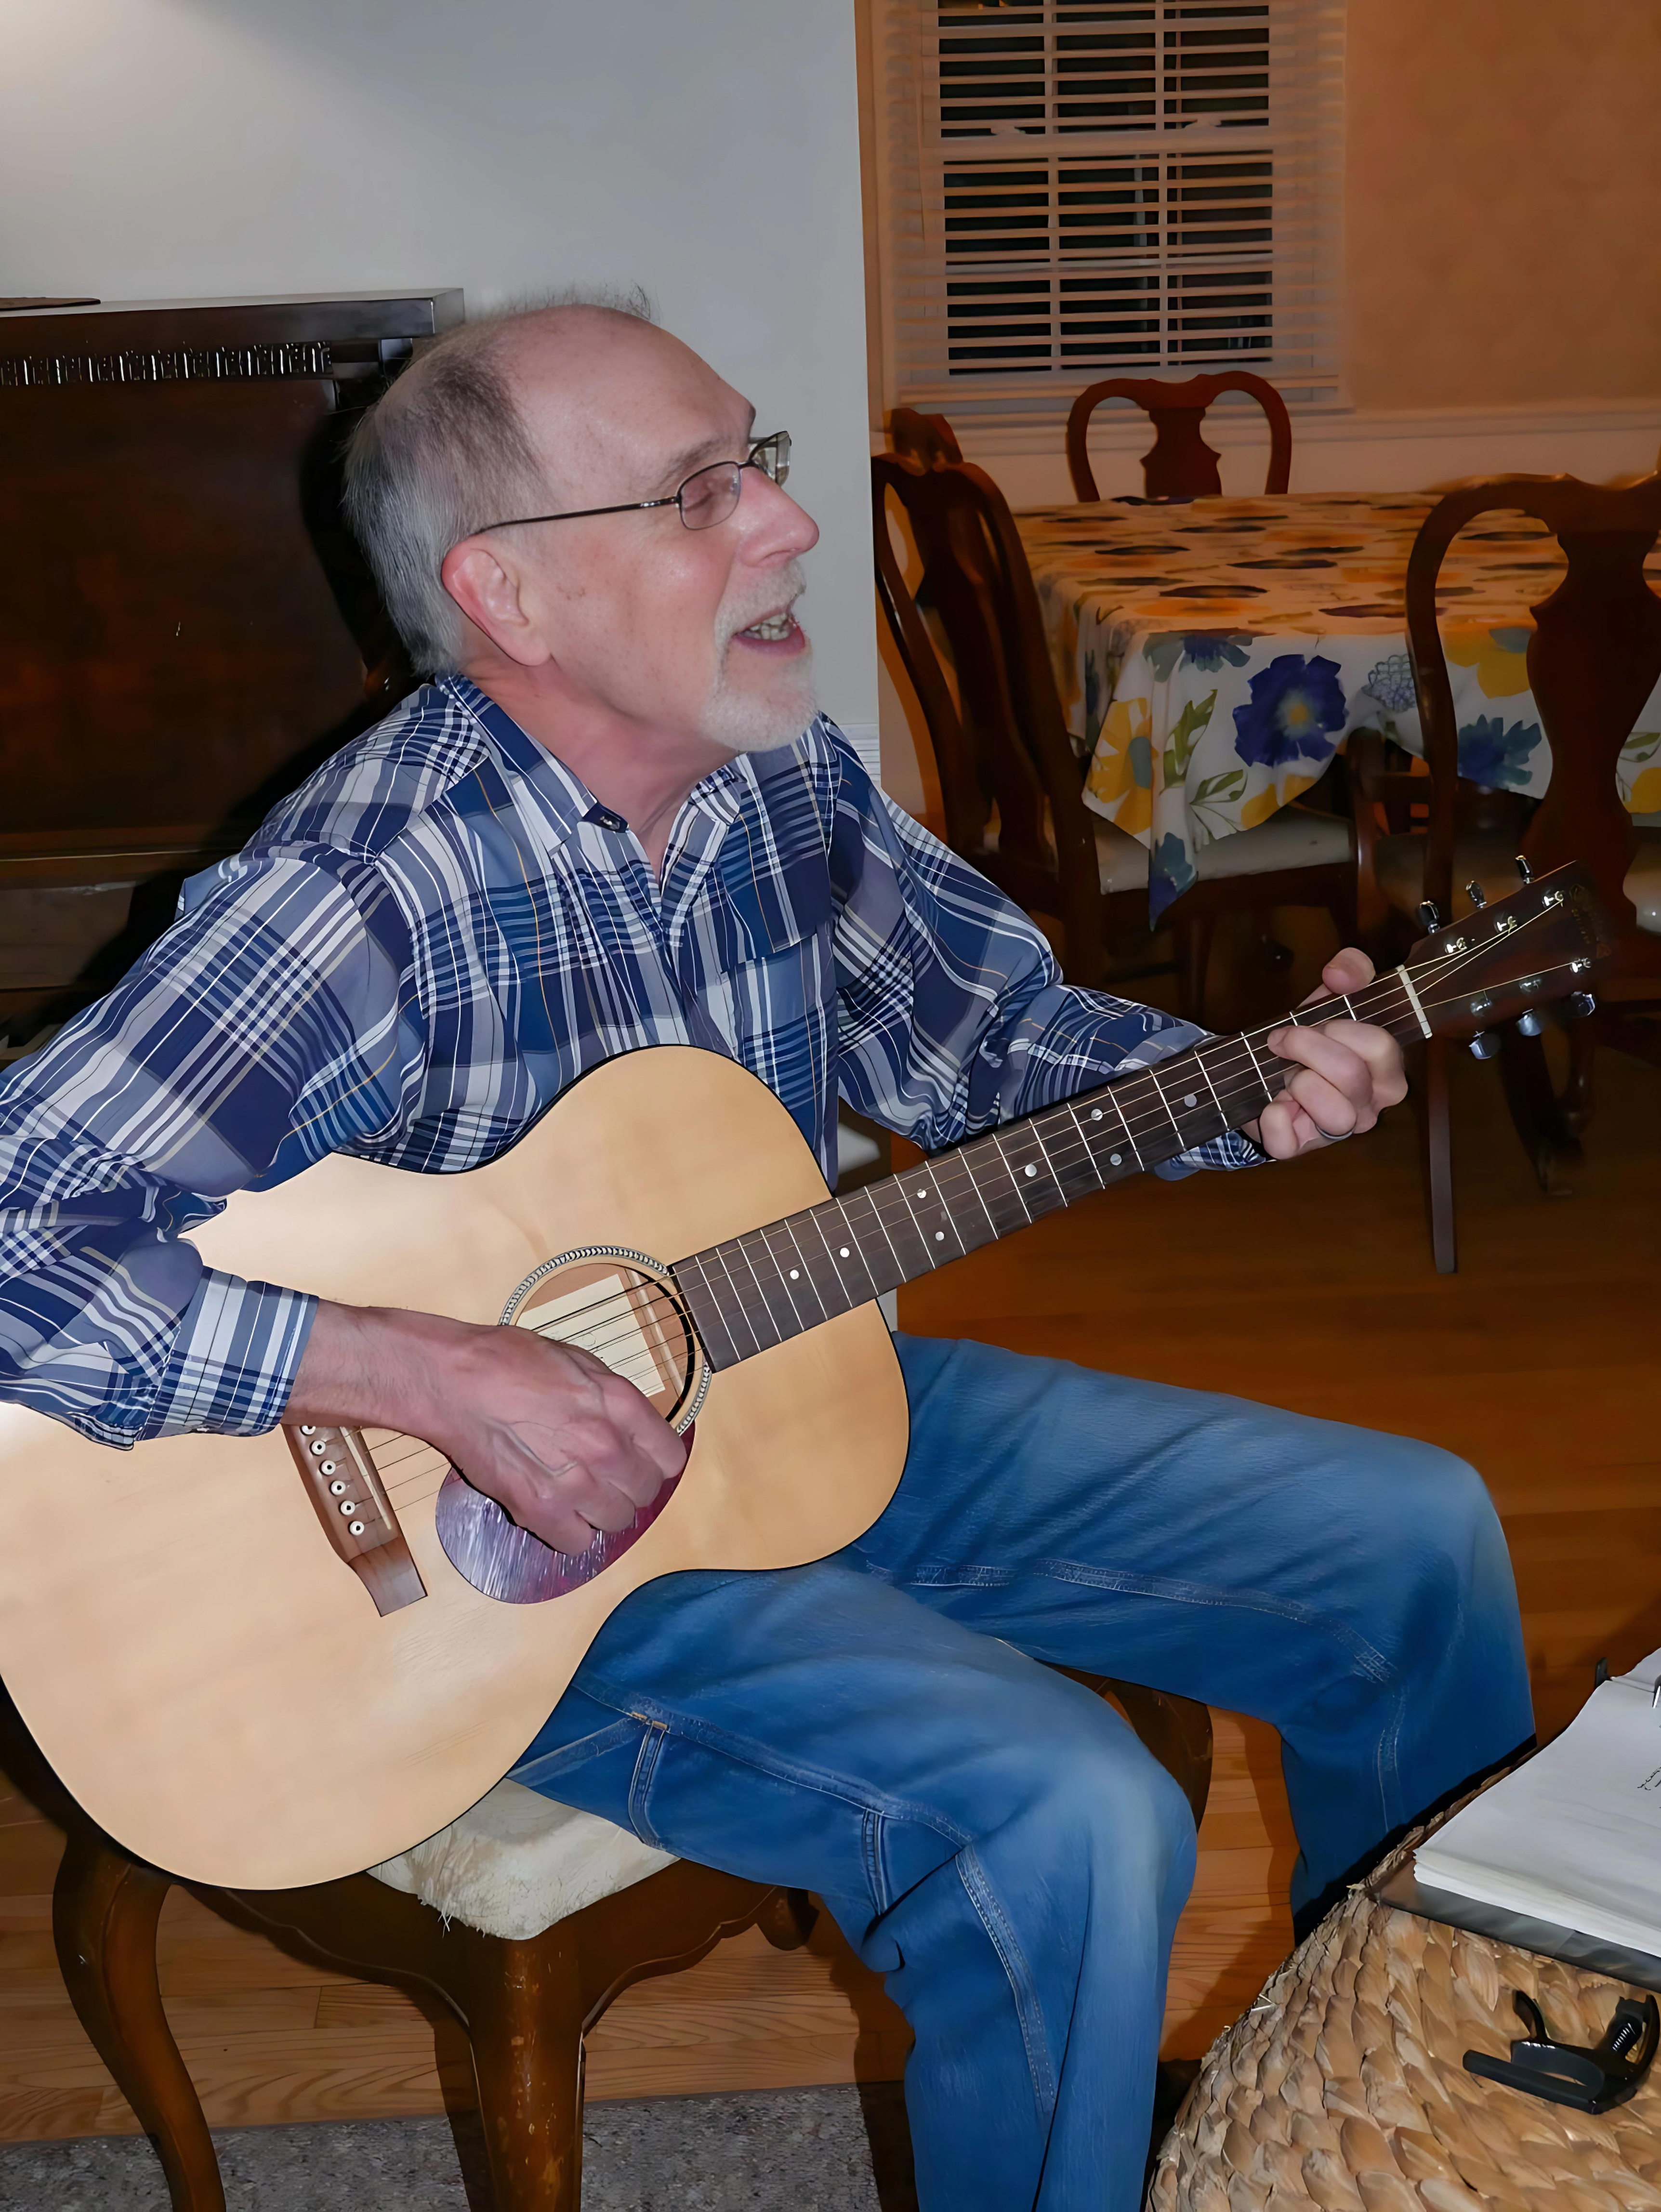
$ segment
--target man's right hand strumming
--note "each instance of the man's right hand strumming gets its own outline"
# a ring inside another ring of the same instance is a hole
[[[283,1419],[390,1429],[419,1437],[443,1452],[473,1486],[497,1500],[515,1522],[565,1554],[581,1554],[596,1532],[624,1528],[684,1463],[684,1444],[637,1389],[591,1354],[523,1329],[472,1324],[403,1310],[360,1308],[320,1303]]]

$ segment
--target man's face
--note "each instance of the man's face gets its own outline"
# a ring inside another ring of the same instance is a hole
[[[818,536],[811,518],[757,469],[747,469],[734,514],[712,528],[687,530],[675,506],[510,529],[490,535],[492,550],[514,562],[520,601],[557,668],[562,685],[644,730],[700,738],[729,751],[760,750],[789,742],[810,723],[815,708],[808,641],[792,612],[805,584],[799,562]],[[556,319],[527,325],[507,365],[532,443],[546,469],[550,509],[584,508],[672,495],[687,475],[712,462],[745,460],[755,427],[751,406],[679,342],[651,326],[569,310]]]

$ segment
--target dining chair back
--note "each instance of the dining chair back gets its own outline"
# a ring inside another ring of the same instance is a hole
[[[996,483],[976,465],[942,459],[931,465],[897,453],[873,457],[873,531],[878,592],[899,655],[923,713],[939,772],[947,843],[1030,912],[1054,915],[1062,921],[1068,979],[1092,986],[1100,982],[1104,963],[1104,896],[1094,821],[1083,802],[1081,767],[1071,746],[1051,665],[1037,592],[1014,521]],[[889,497],[904,510],[922,570],[915,588],[907,583],[890,525]],[[1147,854],[1141,854],[1140,874],[1114,892],[1126,924],[1146,914]]]
[[[873,530],[879,592],[897,647],[923,712],[940,776],[948,843],[1028,911],[1062,921],[1067,980],[1093,988],[1103,981],[1112,938],[1147,926],[1148,851],[1142,842],[1084,805],[1084,768],[1068,732],[1035,584],[1015,520],[994,479],[973,465],[941,459],[927,467],[897,454],[873,458]],[[1213,842],[1197,855],[1196,879],[1166,908],[1161,922],[1176,941],[1182,1012],[1199,1021],[1216,920],[1230,908],[1256,915],[1263,951],[1273,966],[1290,958],[1269,930],[1276,907],[1325,907],[1345,926],[1354,914],[1354,866],[1349,823],[1333,816],[1289,807],[1247,831]],[[907,584],[889,526],[889,495],[904,508],[922,568],[915,586]],[[952,664],[948,677],[933,623]]]
[[[1515,851],[1536,873],[1578,860],[1588,866],[1615,929],[1615,962],[1597,989],[1598,1012],[1571,1027],[1570,1073],[1561,1085],[1553,1080],[1539,1036],[1504,1031],[1500,1054],[1513,1118],[1543,1187],[1550,1189],[1558,1162],[1574,1156],[1592,1110],[1592,1059],[1598,1041],[1661,1061],[1661,1029],[1640,1018],[1661,1000],[1661,828],[1642,826],[1621,801],[1616,767],[1661,679],[1661,603],[1645,573],[1661,532],[1661,474],[1622,487],[1589,484],[1570,477],[1512,477],[1461,486],[1440,500],[1419,528],[1405,582],[1408,630],[1428,777],[1415,779],[1429,802],[1423,831],[1378,838],[1365,821],[1362,863],[1402,937],[1424,932],[1419,905],[1427,900],[1445,921],[1470,911],[1469,882],[1484,899],[1516,887]],[[1493,512],[1531,515],[1555,536],[1567,569],[1558,586],[1536,606],[1525,659],[1529,685],[1552,757],[1547,793],[1507,851],[1470,820],[1472,792],[1460,776],[1458,718],[1437,617],[1438,583],[1450,545],[1469,524]],[[1427,1146],[1437,1267],[1447,1273],[1457,1264],[1445,1040],[1427,1043]],[[1358,819],[1384,796],[1361,763]]]
[[[1249,371],[1232,371],[1175,381],[1155,379],[1113,378],[1092,384],[1080,392],[1070,409],[1066,430],[1066,453],[1075,497],[1084,502],[1100,498],[1086,448],[1089,426],[1094,410],[1104,399],[1123,398],[1142,409],[1153,420],[1156,433],[1154,446],[1142,458],[1145,495],[1149,500],[1181,501],[1221,494],[1218,453],[1203,441],[1201,425],[1207,410],[1222,392],[1238,390],[1258,400],[1269,422],[1271,449],[1264,492],[1276,495],[1288,489],[1292,449],[1292,428],[1286,404],[1272,384]]]
[[[948,419],[944,414],[923,414],[906,407],[894,408],[890,416],[890,435],[896,452],[925,467],[962,462],[964,456]]]

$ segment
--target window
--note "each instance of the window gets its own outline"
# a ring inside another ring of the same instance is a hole
[[[886,395],[891,404],[943,406],[958,414],[1053,416],[1084,384],[1097,378],[1246,367],[1270,375],[1291,398],[1330,396],[1336,380],[1335,317],[1342,142],[1342,0],[873,0],[879,118],[877,177]]]

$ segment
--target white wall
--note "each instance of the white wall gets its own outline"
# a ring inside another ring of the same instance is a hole
[[[854,15],[850,0],[49,0],[0,1],[0,295],[89,293],[111,300],[461,285],[475,307],[523,289],[587,279],[643,283],[664,320],[756,403],[762,428],[787,427],[796,440],[791,487],[822,526],[806,609],[825,706],[844,723],[877,723]]]

